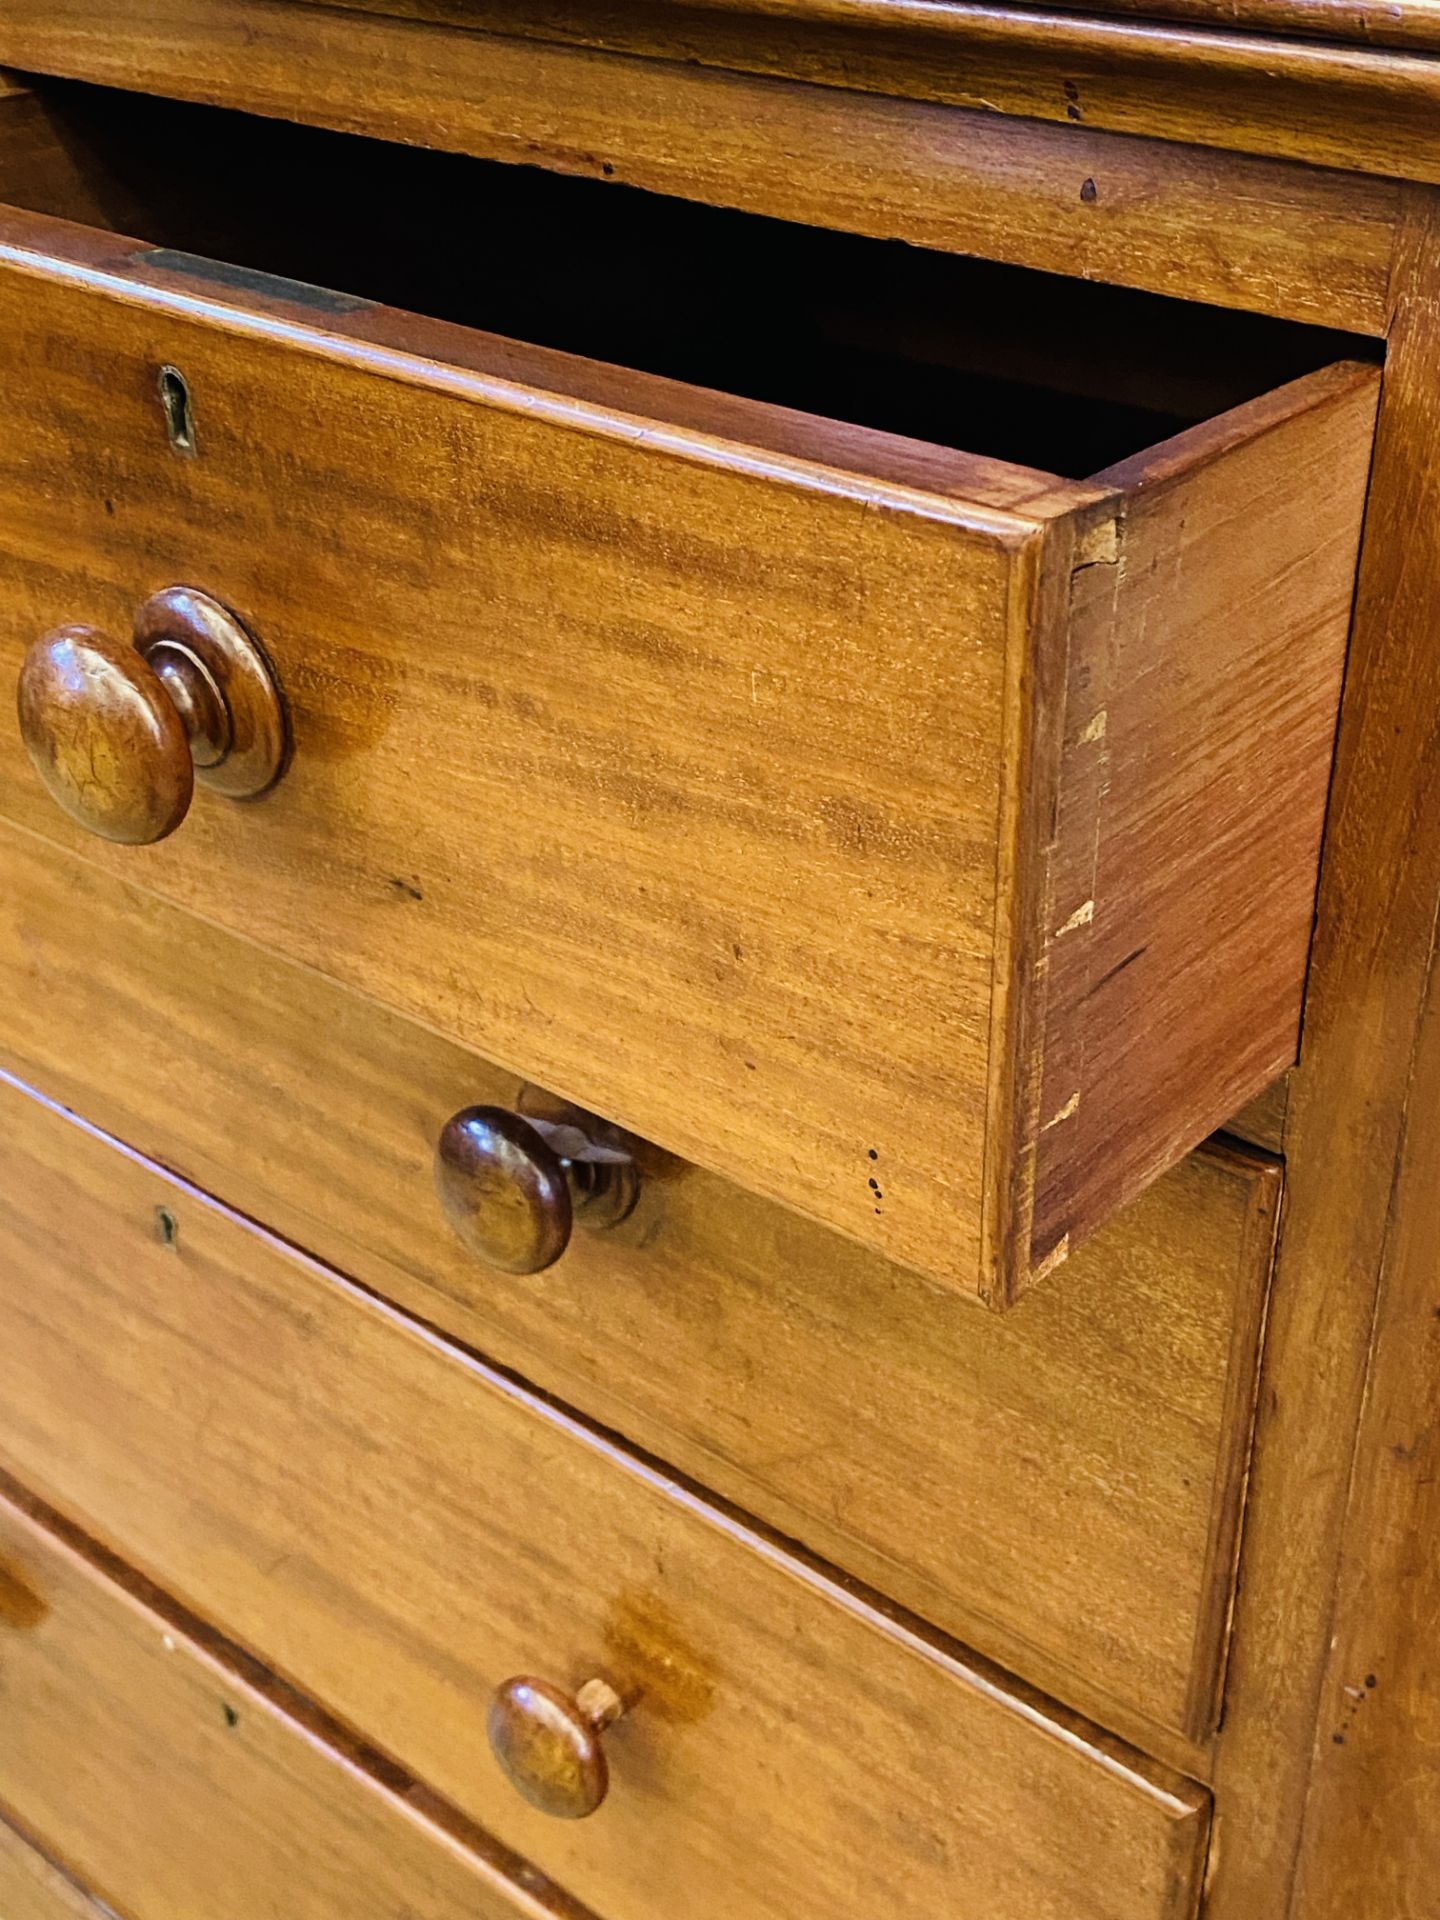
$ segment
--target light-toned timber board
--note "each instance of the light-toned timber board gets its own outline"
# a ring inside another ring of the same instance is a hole
[[[0,61],[370,134],[573,171],[750,210],[1371,333],[1383,332],[1397,192],[1393,182],[1142,139],[1112,139],[1086,125],[1044,123],[657,59],[637,61],[618,54],[272,0],[73,0],[43,9],[12,0],[0,18]]]
[[[1097,781],[1103,794],[1085,865],[1051,907],[1052,927],[1088,910],[1072,951],[1054,941],[1046,1023],[1065,1053],[1048,1044],[1037,1162],[1034,1251],[1041,1258],[1065,1232],[1076,1242],[1195,1141],[1169,1090],[1224,1081],[1205,1118],[1213,1128],[1294,1059],[1378,388],[1366,369],[1339,370],[1327,404],[1300,384],[1269,397],[1241,431],[1237,414],[1199,428],[1108,473],[1127,496],[1117,563],[1079,571],[1071,620],[1071,670],[1081,682],[1067,710],[1066,769]],[[1086,649],[1079,599],[1114,595],[1107,644]],[[1128,1117],[1122,1130],[1102,1124],[1117,1107]]]
[[[1345,42],[1372,48],[1396,47],[1425,51],[1440,50],[1440,13],[1432,0],[1068,0],[1062,11],[1083,14],[1133,16],[1219,30],[1231,29]],[[697,5],[751,5],[751,0],[694,0]],[[1051,13],[1055,8],[1039,6],[1039,0],[1014,0],[1016,5]],[[785,5],[788,0],[757,0],[760,6]],[[793,0],[798,9],[815,4],[817,0]],[[879,0],[880,5],[895,5],[897,0]],[[818,0],[819,7],[832,0]]]
[[[369,310],[295,325],[191,276],[151,274],[131,242],[5,214],[0,285],[6,390],[34,401],[0,448],[0,654],[13,673],[33,636],[68,618],[123,632],[145,592],[181,580],[221,594],[268,648],[288,703],[297,747],[284,781],[252,807],[201,796],[180,834],[143,852],[145,884],[416,1016],[684,1157],[720,1168],[969,1291],[980,1283],[997,924],[997,867],[1008,679],[1028,636],[1040,526],[1021,514],[761,454],[753,448],[468,373],[473,335],[395,316],[412,345],[392,357]],[[57,812],[11,731],[0,735],[6,815],[76,846],[87,837]],[[194,398],[204,457],[177,461],[158,426],[153,367],[181,365]],[[133,852],[91,844],[91,856],[133,867]]]
[[[963,1886],[981,1913],[1005,1920],[1192,1920],[1209,1821],[1204,1793],[853,1593],[428,1331],[5,1079],[1,1092],[0,1457],[17,1478],[598,1912],[671,1920],[682,1902],[692,1920],[771,1920],[810,1906],[845,1920],[934,1915]],[[613,1785],[601,1814],[584,1823],[551,1820],[523,1803],[488,1754],[484,1710],[504,1677],[531,1671],[571,1688],[599,1672],[633,1705],[607,1738]]]
[[[513,1103],[517,1083],[470,1053],[10,827],[0,828],[0,1059],[69,1106],[661,1457],[1077,1707],[1155,1747],[1166,1729],[1204,1736],[1214,1714],[1263,1309],[1281,1185],[1273,1163],[1223,1153],[1192,1156],[1072,1259],[1063,1277],[1000,1320],[701,1170],[649,1157],[638,1211],[609,1235],[577,1234],[561,1263],[542,1276],[516,1279],[486,1271],[466,1255],[444,1222],[432,1190],[432,1146],[447,1115],[470,1102]]]
[[[1217,1842],[1206,1913],[1214,1920],[1286,1915],[1303,1824],[1310,1853],[1294,1920],[1405,1913],[1388,1896],[1418,1885],[1427,1920],[1440,1879],[1440,1830],[1432,1816],[1412,1820],[1414,1783],[1433,1771],[1433,1719],[1424,1721],[1436,1557],[1427,1546],[1433,1499],[1433,1339],[1424,1332],[1423,1309],[1436,1304],[1431,1072],[1433,1035],[1426,1030],[1440,884],[1440,652],[1434,643],[1440,548],[1440,198],[1415,193],[1403,245],[1360,575],[1300,1065],[1292,1076],[1286,1125],[1287,1201],[1266,1348],[1224,1732],[1216,1759]],[[1333,1744],[1351,1696],[1373,1671],[1386,1690],[1356,1713],[1355,1751]],[[1313,1819],[1303,1821],[1314,1751],[1322,1756]],[[1407,1463],[1388,1448],[1417,1448]]]
[[[0,1807],[0,1915],[5,1920],[115,1920],[19,1833]]]
[[[427,1817],[409,1780],[388,1767],[382,1776],[334,1729],[337,1747],[303,1701],[295,1700],[42,1510],[12,1483],[0,1479],[0,1644],[5,1730],[0,1746],[0,1920],[104,1920],[111,1908],[131,1920],[394,1920],[403,1913],[431,1920],[587,1920],[583,1911],[519,1862],[503,1872],[485,1835]],[[106,1904],[91,1904],[4,1822],[4,1809]]]
[[[1294,1920],[1328,1920],[1358,1912],[1428,1918],[1440,1880],[1440,1829],[1435,1820],[1435,1407],[1436,1403],[1435,938],[1440,885],[1440,657],[1434,642],[1440,559],[1440,203],[1417,194],[1406,240],[1379,433],[1302,1061],[1293,1079],[1287,1138],[1292,1182],[1267,1357],[1234,1675],[1221,1758],[1222,1834],[1212,1898],[1216,1920],[1283,1911],[1302,1833],[1305,1840]]]
[[[755,4],[677,6],[670,0],[636,0],[627,6],[574,0],[536,13],[521,0],[340,0],[343,7],[693,60],[714,66],[783,75],[1085,127],[1285,157],[1404,178],[1435,179],[1440,171],[1440,62],[1426,54],[1150,21],[963,0],[760,0]],[[18,0],[19,7],[44,15],[55,10],[51,0]]]
[[[16,654],[59,617],[124,627],[139,594],[178,578],[216,589],[261,633],[287,690],[298,743],[292,770],[262,807],[198,806],[185,834],[144,856],[147,884],[400,1006],[687,1157],[721,1168],[933,1275],[1009,1297],[1030,1266],[1025,1211],[1008,1203],[1009,1124],[991,1111],[1014,1077],[1011,1002],[990,997],[1015,925],[1022,980],[1032,928],[1061,926],[1076,903],[1031,898],[1002,862],[1041,841],[1054,743],[1017,765],[1015,677],[1056,652],[1035,614],[1040,500],[1021,514],[757,453],[675,428],[464,375],[473,336],[363,307],[306,329],[149,266],[127,241],[9,214],[6,363],[51,368],[42,396],[7,441],[4,644]],[[1334,537],[1248,627],[1246,727],[1270,726],[1290,667],[1324,690],[1338,671],[1355,523],[1374,371],[1342,367],[1252,404],[1157,458],[1171,481],[1216,470],[1232,510],[1255,444],[1295,447],[1268,499],[1282,555],[1311,530],[1315,446],[1337,448],[1323,481]],[[1173,1160],[1292,1058],[1329,736],[1290,713],[1314,794],[1276,782],[1266,793],[1310,844],[1308,855],[1261,831],[1235,871],[1268,878],[1255,904],[1226,882],[1239,947],[1190,1010],[1220,1006],[1245,1037],[1226,1080],[1169,1081],[1155,1132]],[[1040,1165],[1047,1257],[1155,1174],[1155,1144],[1120,1126],[1101,1155],[1092,1100],[1050,1142]],[[157,431],[151,366],[181,363],[205,417],[205,459],[177,463]],[[1245,587],[1200,511],[1170,589],[1216,624],[1212,575]],[[1117,712],[1104,833],[1118,834],[1150,790]],[[1185,944],[1162,886],[1137,921],[1156,983],[1172,980]],[[1233,672],[1212,644],[1175,662],[1174,713]],[[75,838],[25,772],[12,741],[11,817]],[[1160,771],[1175,787],[1219,761],[1215,729],[1198,722]],[[1165,866],[1185,894],[1227,836],[1211,819]],[[80,437],[113,463],[73,468],[62,499],[52,450]],[[960,455],[952,464],[996,491],[1035,479]],[[1110,1184],[1066,1173],[1082,1147]],[[403,357],[386,349],[389,323],[409,329]],[[1018,1042],[1039,1059],[1055,1022]],[[1037,1123],[1028,1110],[1014,1124],[1021,1153]],[[259,504],[273,519],[263,543],[252,536]],[[1115,603],[1127,619],[1122,541]],[[431,458],[465,439],[464,462]]]

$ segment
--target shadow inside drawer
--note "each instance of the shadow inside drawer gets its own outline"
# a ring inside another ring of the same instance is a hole
[[[34,82],[58,141],[114,228],[167,246],[622,366],[1079,479],[1181,430],[1340,357],[1372,356],[1373,344],[1311,327],[661,196],[595,177],[569,176],[68,82]],[[34,211],[63,213],[39,181],[11,195]]]

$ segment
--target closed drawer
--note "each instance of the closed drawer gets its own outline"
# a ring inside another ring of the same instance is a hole
[[[6,1082],[1,1095],[0,1456],[19,1477],[597,1911],[636,1920],[749,1920],[813,1909],[846,1917],[934,1915],[958,1897],[997,1920],[1189,1920],[1208,1828],[1205,1795],[859,1599],[363,1293]],[[630,1705],[607,1735],[610,1793],[590,1820],[557,1820],[531,1808],[503,1778],[486,1744],[487,1711],[497,1686],[526,1673],[571,1692],[598,1678]]]
[[[259,637],[287,702],[293,761],[272,793],[250,805],[205,793],[165,845],[87,851],[163,894],[395,1006],[640,1134],[959,1288],[1005,1303],[1293,1059],[1377,375],[1301,333],[1245,330],[1224,360],[1171,307],[1117,300],[1109,376],[1056,355],[1081,289],[934,260],[924,272],[982,276],[918,289],[941,341],[874,302],[905,250],[707,213],[610,189],[149,102],[65,91],[1,103],[47,158],[6,162],[5,195],[90,212],[101,196],[138,240],[13,210],[0,229],[0,386],[10,423],[0,471],[0,672],[60,622],[127,634],[141,601],[180,583],[221,601]],[[368,291],[803,404],[803,414],[373,305]],[[79,846],[4,730],[0,773],[11,818]],[[489,252],[458,252],[417,210],[484,199]],[[980,433],[996,455],[902,437],[933,422],[936,438]],[[256,274],[277,266],[351,288],[338,296]],[[1037,302],[1057,317],[1032,350]]]
[[[387,1785],[324,1739],[300,1700],[281,1707],[263,1672],[244,1673],[209,1637],[204,1643],[121,1569],[103,1568],[69,1533],[52,1530],[18,1488],[0,1488],[0,1806],[111,1909],[133,1920],[251,1920],[285,1913],[301,1920],[393,1920],[405,1914],[445,1920],[585,1920],[535,1873],[524,1887],[414,1807],[409,1782],[393,1775]],[[0,1817],[0,1912],[6,1920],[100,1919],[102,1912],[27,1850]]]
[[[529,1277],[499,1273],[467,1254],[441,1215],[431,1173],[438,1135],[452,1112],[475,1102],[513,1103],[516,1080],[447,1042],[0,822],[0,1063],[357,1278],[648,1449],[1090,1715],[1205,1738],[1215,1719],[1280,1176],[1264,1159],[1214,1148],[1191,1156],[1078,1253],[1066,1277],[1000,1318],[694,1166],[647,1161],[634,1214],[604,1234],[577,1230],[556,1266]]]
[[[0,1912],[9,1920],[106,1920],[103,1910],[13,1828],[0,1813]]]

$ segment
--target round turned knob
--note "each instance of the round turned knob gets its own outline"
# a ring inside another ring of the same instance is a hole
[[[286,746],[284,711],[268,663],[251,637],[229,611],[194,589],[176,587],[155,595],[138,612],[132,644],[79,624],[61,627],[32,644],[21,666],[17,702],[23,742],[46,787],[64,811],[93,833],[111,841],[135,845],[155,843],[175,830],[188,812],[196,778],[231,798],[259,794],[274,782],[283,768]]]
[[[565,1252],[575,1221],[595,1229],[615,1225],[632,1211],[639,1189],[634,1157],[619,1144],[611,1144],[576,1125],[518,1114],[499,1107],[471,1106],[452,1116],[441,1132],[435,1160],[436,1189],[444,1212],[466,1247],[491,1266],[508,1273],[531,1275],[553,1264]]]
[[[541,1679],[525,1676],[508,1679],[497,1689],[486,1719],[490,1745],[506,1778],[531,1805],[555,1817],[575,1819],[592,1814],[604,1800],[608,1787],[608,1767],[601,1737],[603,1730],[624,1712],[624,1702],[604,1680],[589,1681],[572,1697]]]

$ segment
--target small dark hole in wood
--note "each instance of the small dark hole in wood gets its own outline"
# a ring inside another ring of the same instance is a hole
[[[169,1247],[176,1244],[178,1237],[178,1221],[171,1211],[163,1206],[157,1206],[154,1213],[156,1237],[161,1245]]]
[[[188,383],[178,368],[167,364],[160,369],[157,385],[166,422],[167,432],[172,449],[186,457],[194,457],[196,449],[192,402]]]

